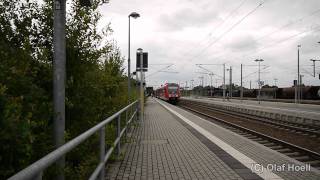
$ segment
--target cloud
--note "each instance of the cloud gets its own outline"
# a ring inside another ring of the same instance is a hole
[[[272,84],[274,78],[278,78],[278,85],[283,86],[291,86],[292,80],[296,77],[297,65],[297,45],[301,43],[301,63],[311,66],[310,58],[320,58],[319,50],[320,32],[307,33],[288,39],[288,37],[319,25],[320,19],[320,12],[308,17],[308,15],[320,8],[320,0],[303,1],[299,0],[268,0],[259,8],[245,19],[231,31],[227,33],[216,43],[209,45],[216,38],[233,26],[236,22],[258,5],[261,1],[248,0],[236,11],[227,18],[230,13],[244,1],[234,0],[215,1],[209,0],[171,0],[170,2],[161,0],[133,0],[129,3],[124,0],[116,0],[100,9],[103,14],[101,24],[106,24],[111,21],[114,31],[113,36],[118,42],[123,55],[127,55],[128,41],[128,14],[134,11],[140,13],[141,17],[131,22],[131,51],[132,67],[135,67],[135,50],[140,47],[149,52],[150,63],[175,63],[169,71],[179,71],[179,74],[163,73],[158,73],[148,79],[148,84],[159,85],[166,81],[183,82],[195,79],[194,84],[198,83],[200,74],[194,73],[201,70],[195,66],[196,63],[219,64],[226,63],[226,66],[233,66],[235,81],[240,75],[240,64],[254,64],[254,59],[258,58],[265,59],[264,64],[270,66],[267,73],[262,75],[263,80]],[[320,85],[320,81],[304,72],[306,84]],[[222,76],[222,66],[206,66],[210,70]],[[256,75],[246,78],[247,87],[250,80],[255,83]],[[246,73],[257,71],[255,67],[246,69]],[[149,74],[160,68],[150,66]]]
[[[186,28],[191,27],[195,27],[200,28],[207,25],[211,22],[215,22],[219,19],[216,12],[214,10],[210,9],[203,9],[187,7],[188,8],[182,8],[171,14],[161,14],[159,18],[158,19],[159,23],[159,27],[163,30],[168,31],[181,31]]]
[[[254,38],[252,36],[248,35],[241,35],[243,36],[239,36],[232,38],[230,38],[229,42],[226,43],[226,46],[232,51],[237,52],[241,52],[250,50],[254,50],[256,49],[258,44]]]

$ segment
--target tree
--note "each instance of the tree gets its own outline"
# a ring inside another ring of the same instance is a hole
[[[52,1],[46,0],[41,4],[35,0],[24,1],[16,0],[1,0],[0,5],[0,109],[0,157],[0,179],[7,178],[49,152],[53,149],[52,132],[52,62],[53,58],[52,45],[52,26],[53,22]],[[105,27],[103,32],[97,32],[97,25],[101,15],[97,10],[102,1],[96,0],[91,8],[80,7],[79,1],[72,1],[70,10],[67,15],[67,64],[66,99],[66,140],[70,139],[78,135],[118,110],[126,104],[126,78],[123,74],[123,58],[114,41],[104,41],[105,38],[110,36],[112,32],[110,24]],[[98,157],[95,151],[98,142],[96,136],[82,146],[76,149],[72,154],[67,156],[67,165],[66,169],[67,175],[70,179],[83,179],[87,177]],[[55,170],[49,170],[45,177],[50,179]],[[112,129],[111,125],[108,130]]]

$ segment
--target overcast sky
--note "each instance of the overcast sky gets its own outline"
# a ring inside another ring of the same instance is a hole
[[[102,27],[110,22],[114,32],[112,36],[117,42],[126,60],[128,56],[128,15],[132,12],[137,12],[142,16],[137,19],[131,19],[131,67],[135,67],[135,57],[136,49],[141,47],[149,53],[149,70],[146,74],[148,86],[159,86],[167,82],[176,82],[184,86],[187,80],[189,84],[194,79],[194,86],[199,85],[199,76],[204,76],[204,84],[211,84],[209,75],[201,73],[210,71],[215,74],[213,78],[213,85],[222,85],[223,66],[219,64],[226,63],[226,68],[233,67],[233,82],[240,85],[240,63],[244,64],[243,70],[244,84],[247,88],[252,81],[252,88],[257,87],[258,67],[249,65],[257,65],[254,59],[263,59],[262,66],[261,80],[273,86],[276,78],[279,86],[291,86],[293,81],[297,76],[297,45],[301,44],[300,55],[301,73],[303,77],[303,82],[308,85],[320,85],[319,75],[320,71],[320,62],[316,62],[316,78],[313,77],[313,69],[311,59],[320,59],[320,31],[320,0],[268,0],[264,1],[258,0],[172,0],[168,1],[160,0],[110,0],[110,4],[102,5],[101,10],[103,17],[99,25]],[[157,72],[167,65],[153,65],[155,64],[174,64],[164,72]],[[199,68],[195,64],[217,64],[219,65],[203,65],[208,71]],[[229,72],[226,70],[226,82],[229,82]],[[125,63],[127,68],[127,59]]]

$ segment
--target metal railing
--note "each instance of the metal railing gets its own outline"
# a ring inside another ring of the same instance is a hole
[[[68,142],[45,156],[19,172],[13,176],[8,179],[11,180],[42,179],[43,171],[48,167],[67,154],[67,153],[75,148],[90,137],[95,133],[99,131],[100,135],[100,144],[99,142],[100,150],[100,161],[98,165],[94,171],[91,175],[89,179],[92,180],[97,179],[98,175],[100,180],[105,179],[105,165],[115,148],[117,148],[117,155],[120,155],[120,141],[123,134],[127,132],[128,125],[132,122],[133,119],[137,119],[138,109],[138,101],[135,101],[111,116],[85,132],[78,136]],[[117,136],[111,147],[106,152],[105,139],[105,126],[117,118]],[[121,131],[121,117],[122,113],[125,113],[126,121],[125,126]],[[130,111],[131,116],[128,121],[128,111]]]

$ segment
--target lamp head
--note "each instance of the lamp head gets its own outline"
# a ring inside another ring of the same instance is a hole
[[[132,17],[136,19],[136,18],[140,17],[140,14],[136,13],[137,12],[133,12],[128,16],[131,17]]]
[[[256,59],[253,61],[260,62],[265,61],[262,59]]]

